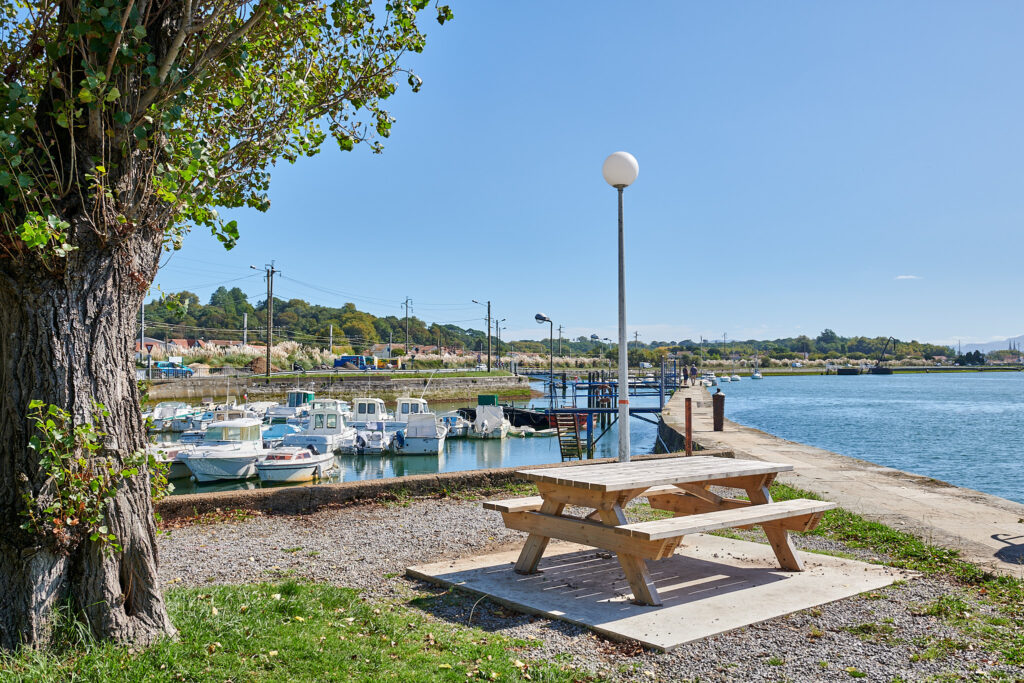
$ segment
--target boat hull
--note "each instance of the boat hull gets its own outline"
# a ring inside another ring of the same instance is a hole
[[[312,481],[322,477],[324,473],[333,468],[333,464],[326,462],[319,463],[306,463],[290,465],[270,465],[266,463],[259,463],[256,467],[260,480],[266,482],[299,482]]]
[[[257,455],[231,457],[217,456],[191,457],[187,459],[187,465],[193,476],[198,482],[206,482],[222,480],[241,480],[257,476],[256,465],[259,459]]]
[[[440,455],[443,449],[445,437],[406,437],[404,445],[401,449],[400,453],[406,455]]]

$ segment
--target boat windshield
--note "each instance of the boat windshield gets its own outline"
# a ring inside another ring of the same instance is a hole
[[[212,427],[208,429],[204,441],[210,441],[235,442],[256,441],[261,439],[260,429],[258,425],[242,427]]]

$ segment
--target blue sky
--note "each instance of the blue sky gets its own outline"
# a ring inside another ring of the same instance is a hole
[[[545,338],[532,315],[543,310],[572,337],[582,334],[616,337],[616,194],[601,178],[601,163],[610,152],[626,149],[640,161],[639,178],[626,192],[628,327],[644,341],[707,338],[769,338],[834,331],[950,343],[987,340],[1020,334],[1018,294],[1024,284],[1024,187],[1024,4],[949,2],[626,3],[589,2],[453,3],[456,19],[443,27],[429,24],[427,50],[408,62],[426,82],[418,95],[403,92],[389,102],[396,122],[383,154],[335,151],[274,169],[270,212],[236,211],[243,239],[228,253],[206,233],[196,232],[163,266],[155,282],[166,291],[189,289],[205,300],[219,284],[242,287],[255,300],[265,298],[264,279],[248,267],[275,260],[282,273],[274,295],[339,306],[348,300],[377,315],[397,314],[408,295],[419,318],[481,328],[482,309],[469,300],[491,300],[509,338]]]

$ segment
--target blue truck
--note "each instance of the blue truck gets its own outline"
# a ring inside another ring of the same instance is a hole
[[[350,366],[355,369],[362,370],[376,369],[377,365],[377,359],[372,356],[350,355],[344,355],[334,360],[334,367],[344,369]]]

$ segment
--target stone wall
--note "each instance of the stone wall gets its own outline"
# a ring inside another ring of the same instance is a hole
[[[208,396],[220,401],[228,394],[241,398],[242,393],[247,393],[250,399],[263,396],[280,396],[290,389],[298,387],[344,399],[366,396],[391,399],[401,396],[419,396],[426,390],[424,397],[429,400],[458,399],[475,399],[480,394],[495,393],[506,396],[526,397],[529,392],[529,379],[524,376],[496,376],[450,377],[436,375],[432,378],[409,378],[400,376],[356,373],[338,375],[311,377],[297,381],[295,377],[272,378],[269,386],[262,377],[211,377],[171,380],[154,380],[149,390],[149,400],[199,400]]]

